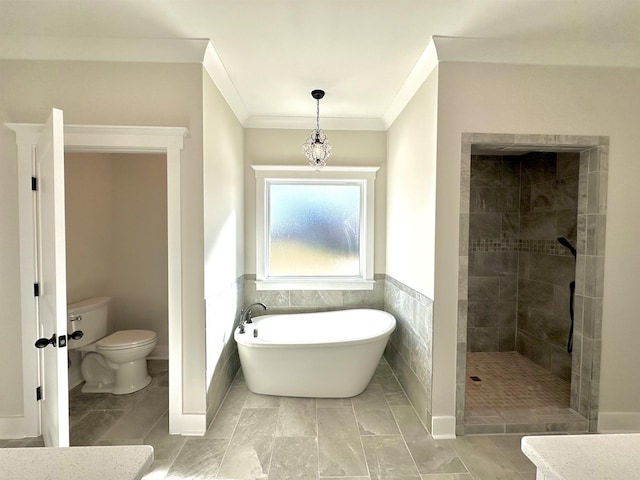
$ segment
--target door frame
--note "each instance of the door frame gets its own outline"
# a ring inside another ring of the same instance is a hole
[[[171,433],[189,433],[194,431],[194,415],[183,414],[182,375],[182,293],[181,212],[181,153],[188,130],[182,127],[103,126],[88,125],[64,125],[64,151],[116,153],[155,153],[166,154],[167,160],[168,298],[169,368],[169,420]],[[40,405],[35,398],[40,376],[37,351],[32,344],[37,335],[36,301],[32,291],[36,269],[36,241],[34,195],[31,186],[31,179],[34,175],[34,150],[43,124],[5,124],[15,132],[18,149],[18,176],[21,312],[22,339],[23,399],[23,432],[25,437],[34,437],[40,435]]]

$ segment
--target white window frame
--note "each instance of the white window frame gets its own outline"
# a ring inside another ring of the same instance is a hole
[[[306,166],[254,166],[256,185],[256,290],[371,290],[374,286],[374,228],[375,178],[379,167],[324,167],[319,173]],[[327,183],[336,184],[343,180],[345,184],[362,183],[360,227],[360,275],[352,277],[328,277],[324,276],[314,277],[268,277],[269,250],[268,197],[270,183],[296,183],[296,181],[303,183]]]

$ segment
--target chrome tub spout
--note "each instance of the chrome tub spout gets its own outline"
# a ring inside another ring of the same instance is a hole
[[[245,309],[240,311],[240,318],[239,333],[241,334],[245,333],[245,325],[251,323],[252,323],[252,308],[256,306],[261,306],[266,312],[267,306],[261,302],[257,302],[252,304]]]

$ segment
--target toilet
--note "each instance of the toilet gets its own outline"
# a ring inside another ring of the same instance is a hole
[[[98,393],[129,394],[145,388],[151,381],[147,368],[146,358],[156,346],[156,333],[148,330],[123,330],[107,335],[107,317],[109,297],[95,297],[68,305],[68,329],[70,333],[79,330],[83,332],[83,337],[77,340],[69,339],[68,349],[82,352],[81,373],[85,382],[82,388],[83,393]]]

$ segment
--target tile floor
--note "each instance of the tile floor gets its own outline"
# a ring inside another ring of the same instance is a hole
[[[75,389],[70,394],[71,442],[75,445],[148,444],[154,447],[155,462],[144,480],[211,479],[217,478],[285,480],[289,479],[376,480],[534,480],[535,468],[520,451],[520,435],[470,436],[449,440],[433,440],[419,420],[387,363],[383,360],[369,386],[361,395],[348,399],[307,399],[256,395],[247,390],[240,372],[204,438],[168,435],[168,388],[166,366],[150,361],[153,383],[143,391],[128,396],[86,395]],[[0,447],[40,445],[40,440],[0,440]]]
[[[570,383],[563,380],[516,352],[468,352],[466,368],[465,411],[465,434],[549,432],[586,432],[588,425],[587,420],[569,407],[570,401]],[[475,381],[470,377],[477,377],[480,381]]]

